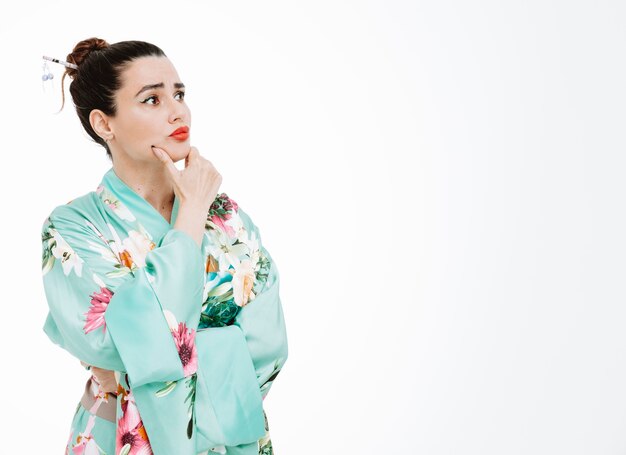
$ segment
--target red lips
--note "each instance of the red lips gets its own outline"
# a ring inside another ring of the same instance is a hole
[[[182,141],[187,139],[189,135],[189,129],[187,126],[183,126],[178,128],[170,134],[170,137],[172,137],[177,140]]]

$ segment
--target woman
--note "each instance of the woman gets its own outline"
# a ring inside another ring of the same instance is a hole
[[[79,42],[67,57],[65,76],[71,77],[70,92],[82,125],[93,140],[104,147],[113,164],[95,190],[54,208],[42,226],[43,282],[50,310],[43,329],[51,340],[75,356],[91,373],[73,419],[65,453],[150,454],[158,455],[212,453],[241,454],[273,453],[262,402],[287,358],[287,337],[278,289],[279,277],[275,262],[261,243],[258,228],[233,199],[218,191],[222,176],[189,142],[191,115],[184,98],[184,86],[171,62],[159,47],[142,41],[123,41],[111,45],[96,37]],[[173,163],[185,159],[185,168],[179,171]]]

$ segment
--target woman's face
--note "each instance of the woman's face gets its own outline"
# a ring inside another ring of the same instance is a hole
[[[121,75],[122,85],[116,94],[117,111],[115,117],[109,117],[109,125],[114,137],[110,144],[113,154],[125,154],[127,159],[134,161],[146,161],[151,163],[160,163],[150,146],[156,146],[166,151],[174,162],[184,159],[190,151],[190,134],[172,137],[171,134],[180,127],[188,127],[190,133],[191,119],[191,112],[184,99],[184,87],[173,65],[167,57],[149,57],[140,58],[131,62]]]

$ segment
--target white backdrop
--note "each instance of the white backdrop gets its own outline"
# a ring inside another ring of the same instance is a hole
[[[276,455],[339,454],[512,454],[626,454],[626,350],[624,169],[626,5],[618,1],[372,1],[150,2],[20,2],[4,8],[0,18],[2,194],[2,309],[0,393],[2,453],[62,453],[87,374],[75,359],[49,341],[42,330],[47,308],[41,281],[40,225],[53,207],[94,189],[109,166],[103,149],[89,142],[70,101],[59,115],[61,66],[53,63],[54,89],[41,87],[42,54],[64,59],[78,41],[95,35],[111,42],[135,38],[157,43],[174,63],[185,85],[193,116],[193,143],[223,174],[223,189],[249,211],[279,267],[290,356],[265,402]]]

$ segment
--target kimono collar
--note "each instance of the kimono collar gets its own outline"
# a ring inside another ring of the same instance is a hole
[[[178,214],[179,202],[178,198],[174,197],[171,219],[169,223],[151,204],[120,179],[112,167],[104,174],[99,191],[99,196],[107,206],[121,218],[132,225],[138,223],[149,232],[155,242],[158,242],[174,225]]]

